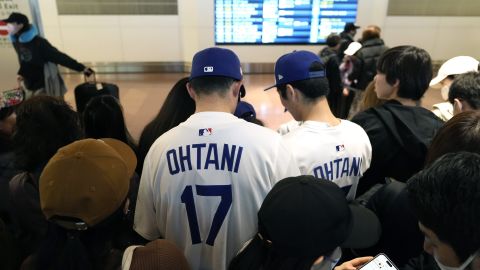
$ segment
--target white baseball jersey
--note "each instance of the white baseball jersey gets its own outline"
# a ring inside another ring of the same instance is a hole
[[[305,175],[313,175],[316,177],[326,179],[334,182],[346,192],[346,196],[348,200],[354,200],[359,179],[369,167],[371,162],[372,150],[368,136],[361,126],[347,120],[341,120],[341,124],[334,126],[330,126],[326,123],[314,121],[306,121],[299,127],[282,137],[293,153],[301,173]]]
[[[282,141],[281,136],[269,129],[247,122],[227,113],[217,112],[201,112],[193,115],[183,123],[158,138],[147,154],[143,169],[136,208],[134,229],[145,238],[151,240],[161,237],[172,241],[182,250],[193,269],[226,269],[230,261],[248,239],[252,238],[257,231],[257,213],[264,198],[276,182],[286,177],[296,176],[300,173],[291,153]]]

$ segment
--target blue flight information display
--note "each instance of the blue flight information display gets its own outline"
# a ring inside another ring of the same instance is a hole
[[[355,22],[357,13],[358,0],[215,0],[215,44],[320,44],[325,43],[326,37],[333,32],[339,33],[343,31],[344,25],[348,22]]]

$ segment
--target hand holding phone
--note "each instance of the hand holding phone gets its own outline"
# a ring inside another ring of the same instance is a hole
[[[393,263],[385,254],[381,253],[380,253],[371,260],[359,268],[357,269],[366,270],[398,270],[398,269]]]

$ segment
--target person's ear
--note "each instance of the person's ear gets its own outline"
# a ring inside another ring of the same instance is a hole
[[[454,115],[455,115],[459,113],[463,112],[464,107],[462,101],[459,99],[455,98],[453,102],[453,109]]]
[[[189,94],[191,98],[195,101],[196,99],[196,94],[190,83],[191,82],[187,82],[186,87]]]
[[[292,85],[288,84],[286,84],[286,96],[288,100],[292,100],[296,101],[297,98],[298,100],[298,95]]]
[[[239,99],[240,91],[241,87],[243,83],[243,81],[235,81],[232,86],[233,88],[233,94],[236,99]]]
[[[394,83],[393,85],[392,83],[392,87],[396,88],[397,90],[399,87],[399,81],[397,78]]]

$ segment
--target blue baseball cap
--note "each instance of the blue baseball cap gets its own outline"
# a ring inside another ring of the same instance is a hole
[[[269,87],[263,90],[268,90],[283,84],[292,83],[290,82],[298,81],[315,78],[325,78],[326,74],[325,69],[318,71],[309,71],[312,64],[316,62],[322,63],[319,57],[315,54],[311,52],[301,50],[303,51],[294,51],[290,53],[284,55],[280,57],[277,61],[275,65],[275,85]]]
[[[240,101],[237,105],[234,115],[238,117],[239,118],[247,119],[250,118],[254,118],[256,117],[256,113],[254,107],[249,103],[244,101]]]
[[[232,78],[236,80],[241,80],[243,76],[241,68],[240,61],[237,55],[232,51],[228,49],[221,48],[215,47],[211,47],[213,48],[208,48],[201,51],[197,52],[193,58],[191,71],[190,80],[198,77],[211,76],[220,76]]]

